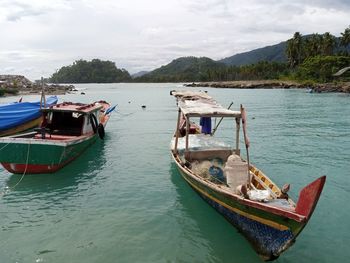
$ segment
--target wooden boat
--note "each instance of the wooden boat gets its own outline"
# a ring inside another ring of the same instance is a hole
[[[41,106],[44,104],[44,106],[49,107],[57,103],[58,100],[56,96],[51,96],[43,104],[39,101],[35,102],[18,102],[2,105],[0,105],[0,137],[15,134],[39,126],[42,120],[42,114],[40,111]]]
[[[4,168],[13,173],[51,173],[58,170],[76,158],[99,137],[103,139],[105,134],[104,129],[114,108],[104,101],[99,101],[91,104],[65,102],[40,110],[43,112],[44,118],[39,128],[32,132],[6,137],[0,138],[0,161]]]
[[[234,111],[223,108],[213,99],[205,93],[201,92],[181,91],[172,91],[171,95],[176,96],[178,107],[178,116],[177,127],[171,145],[171,151],[173,159],[181,175],[196,192],[240,231],[247,239],[258,254],[265,260],[273,260],[292,245],[309,220],[315,208],[323,188],[326,177],[322,176],[301,190],[298,200],[296,204],[288,197],[287,186],[281,189],[260,170],[243,159],[240,155],[239,143],[241,123],[245,116],[244,110]],[[235,124],[235,148],[230,147],[210,134],[200,134],[197,129],[191,128],[191,119],[198,118],[205,118],[213,117],[218,118],[231,118]],[[186,122],[185,128],[180,124],[183,118]]]

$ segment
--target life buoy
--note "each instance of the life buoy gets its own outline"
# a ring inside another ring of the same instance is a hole
[[[98,134],[101,139],[104,139],[105,135],[105,132],[103,124],[100,123],[97,128],[97,130]]]
[[[95,116],[92,112],[89,116],[92,128],[94,133],[95,133],[97,132],[97,128],[98,124],[96,116]]]

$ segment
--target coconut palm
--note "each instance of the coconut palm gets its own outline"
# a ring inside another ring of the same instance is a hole
[[[324,55],[328,56],[333,55],[335,47],[336,47],[336,42],[335,37],[328,32],[327,32],[323,34],[322,49],[323,56]]]
[[[343,47],[344,47],[346,53],[347,53],[346,49],[350,44],[350,25],[349,27],[345,29],[343,33],[341,33],[340,41],[340,45]]]
[[[287,46],[286,50],[289,63],[289,64],[292,68],[298,65],[302,62],[303,58],[303,45],[302,36],[299,32],[295,32],[293,38],[288,40],[287,42]]]
[[[322,40],[323,40],[322,36],[316,33],[313,34],[305,39],[304,48],[306,58],[307,57],[313,57],[321,54],[321,50]]]

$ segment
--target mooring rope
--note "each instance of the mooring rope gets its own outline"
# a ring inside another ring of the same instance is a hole
[[[10,144],[10,142],[8,143],[0,149],[0,152],[2,150]]]
[[[20,179],[14,186],[10,188],[12,190],[21,182],[25,175],[27,170],[29,159],[30,147],[31,143],[30,143],[31,141],[29,140],[27,155],[26,162],[25,170],[24,171],[21,178]]]
[[[115,112],[120,115],[123,116],[127,117],[128,116],[132,115],[136,113],[136,110],[135,112],[127,113],[122,113],[117,110]]]

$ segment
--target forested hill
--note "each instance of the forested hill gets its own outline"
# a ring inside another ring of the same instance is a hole
[[[134,81],[143,82],[153,81],[156,82],[162,82],[166,81],[168,82],[191,81],[205,81],[208,75],[208,72],[212,70],[221,69],[225,68],[225,64],[218,62],[206,57],[181,57],[174,60],[170,63],[166,65],[154,70],[149,73],[142,76],[134,79]]]
[[[78,60],[69,66],[65,66],[60,69],[49,78],[49,82],[54,83],[105,83],[126,82],[130,81],[131,77],[129,73],[124,69],[118,69],[114,62],[108,61],[102,61],[98,59],[93,59],[92,61]]]
[[[236,54],[218,61],[227,65],[232,66],[240,66],[245,65],[254,64],[260,61],[278,62],[283,63],[287,62],[286,49],[287,42],[285,41],[278,44],[264,47],[260,48],[247,52]]]

